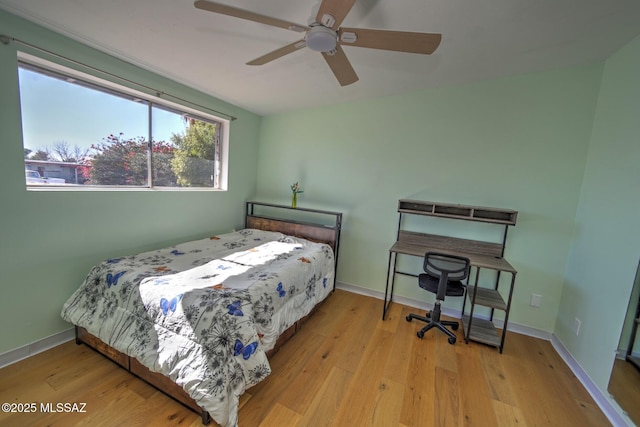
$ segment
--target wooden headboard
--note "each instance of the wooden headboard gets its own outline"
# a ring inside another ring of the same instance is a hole
[[[336,243],[334,230],[330,228],[281,220],[254,216],[247,216],[246,221],[246,228],[251,228],[269,231],[274,231],[289,235],[306,239],[315,242],[328,244],[335,250]]]
[[[292,208],[288,206],[250,201],[246,203],[245,228],[251,228],[269,231],[274,231],[320,243],[325,243],[332,247],[337,262],[342,218],[342,213],[338,212],[301,208]],[[325,219],[325,221],[315,221],[308,218],[301,220],[297,219],[306,215]]]

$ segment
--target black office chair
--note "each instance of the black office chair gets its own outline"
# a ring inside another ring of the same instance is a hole
[[[468,258],[440,253],[433,252],[429,252],[425,254],[423,270],[426,272],[419,275],[418,281],[420,287],[437,295],[433,310],[424,316],[413,314],[408,315],[406,319],[409,323],[413,319],[417,319],[428,323],[426,326],[416,333],[418,337],[422,338],[427,331],[434,327],[436,327],[449,336],[448,342],[453,345],[456,341],[456,335],[445,327],[450,326],[454,331],[458,329],[459,324],[455,321],[448,321],[440,320],[441,310],[441,301],[445,299],[445,296],[464,296],[464,285],[461,281],[468,277],[470,268],[470,261]]]

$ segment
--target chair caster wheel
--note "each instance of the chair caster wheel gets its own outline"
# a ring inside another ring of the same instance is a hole
[[[412,317],[409,315],[406,316],[406,321],[410,322],[412,321]]]
[[[455,337],[452,337],[448,338],[449,345],[450,344],[455,344],[456,340],[456,338]]]
[[[455,324],[457,325],[451,325],[452,330],[457,331],[459,327],[459,325]]]
[[[417,334],[418,337],[422,339],[424,336],[424,332],[420,331],[418,331]]]

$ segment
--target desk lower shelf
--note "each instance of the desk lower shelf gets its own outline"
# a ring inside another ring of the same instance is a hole
[[[501,295],[497,290],[486,288],[478,286],[477,288],[474,286],[467,286],[468,297],[470,301],[474,302],[474,293],[475,295],[475,304],[492,308],[505,311],[507,309],[507,305]]]
[[[470,320],[469,315],[463,315],[462,320],[465,339],[466,339],[482,343],[497,347],[500,347],[501,343],[501,339],[498,335],[496,328],[491,321],[474,317],[472,323],[471,331],[469,333],[469,322]]]

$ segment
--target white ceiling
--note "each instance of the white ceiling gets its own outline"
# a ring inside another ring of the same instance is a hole
[[[121,58],[258,114],[271,114],[303,108],[410,92],[419,89],[467,83],[499,77],[583,64],[606,58],[640,33],[640,0],[359,0],[343,22],[342,26],[437,33],[443,33],[442,43],[436,52],[430,56],[351,47],[343,47],[360,79],[353,85],[341,87],[319,53],[304,49],[262,66],[247,66],[246,62],[301,38],[298,33],[196,9],[192,0],[0,0],[0,8]],[[224,3],[265,15],[306,25],[315,0],[217,0]]]

